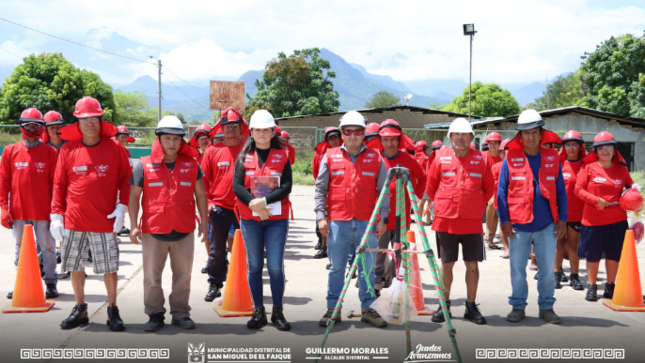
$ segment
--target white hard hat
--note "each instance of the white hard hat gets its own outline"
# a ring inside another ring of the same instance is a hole
[[[472,127],[469,121],[464,118],[457,118],[450,124],[448,132],[448,138],[452,132],[459,133],[470,133],[474,134]]]
[[[540,114],[536,110],[528,109],[523,111],[520,115],[518,119],[518,123],[515,128],[518,130],[527,130],[536,128],[546,125],[542,118]]]
[[[170,134],[184,136],[185,134],[182,123],[176,116],[172,115],[166,115],[160,120],[156,129],[155,134],[159,136],[165,134]]]
[[[340,123],[339,128],[346,126],[358,126],[366,128],[366,121],[365,117],[356,111],[349,111],[340,118]]]
[[[258,129],[275,128],[276,126],[274,118],[269,111],[265,110],[258,110],[253,113],[250,119],[250,129]]]

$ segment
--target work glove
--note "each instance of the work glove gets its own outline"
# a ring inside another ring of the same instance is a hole
[[[124,220],[125,214],[128,208],[127,206],[122,204],[118,204],[115,210],[109,215],[106,217],[109,219],[115,218],[115,221],[113,227],[113,232],[116,233],[120,231],[124,224]]]
[[[641,185],[637,183],[633,183],[631,186],[631,188],[638,189],[636,190],[641,191],[642,187]]]
[[[66,234],[66,231],[64,225],[64,217],[59,214],[51,214],[50,217],[51,221],[50,226],[50,231],[54,239],[58,241],[63,241]]]
[[[8,229],[11,229],[13,224],[13,220],[12,216],[8,210],[4,208],[2,208],[0,217],[2,226]]]

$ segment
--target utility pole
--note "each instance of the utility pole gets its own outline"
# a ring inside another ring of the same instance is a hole
[[[548,76],[549,75],[545,76],[545,92],[547,100],[547,109],[550,109],[549,95],[548,92]]]
[[[161,119],[162,107],[162,101],[161,103],[162,97],[162,92],[161,79],[162,71],[161,73],[162,68],[161,61],[162,60],[158,59],[158,121],[162,120]]]
[[[474,24],[463,24],[464,35],[470,37],[470,57],[469,80],[469,96],[468,113],[468,117],[469,123],[471,120],[471,104],[472,82],[472,47],[474,35],[478,32],[475,29]]]

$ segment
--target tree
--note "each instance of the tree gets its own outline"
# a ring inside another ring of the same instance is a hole
[[[583,62],[581,67],[582,75],[581,79],[586,91],[586,97],[585,101],[589,107],[604,111],[636,117],[645,117],[645,37],[636,37],[630,34],[618,37],[613,37],[597,46],[596,51],[582,55]]]
[[[377,108],[384,108],[396,106],[400,106],[401,104],[400,99],[393,94],[386,91],[379,91],[373,95],[370,99],[364,106],[366,109]]]
[[[186,124],[187,123],[185,119],[183,114],[181,113],[177,113],[176,115],[179,120],[180,120],[182,124]]]
[[[111,87],[102,81],[96,73],[78,69],[65,59],[61,53],[43,53],[38,55],[33,55],[23,58],[23,64],[18,65],[10,76],[6,78],[0,92],[0,122],[7,124],[13,123],[17,120],[24,109],[34,107],[44,113],[50,110],[58,110],[66,121],[76,120],[72,116],[76,102],[84,96],[90,96],[95,98],[100,102],[104,112],[103,118],[107,121],[111,121],[115,115],[115,104]]]
[[[582,88],[583,85],[581,79],[582,71],[579,70],[566,76],[558,76],[552,84],[547,84],[547,90],[542,95],[533,102],[526,105],[524,109],[534,109],[538,111],[574,106],[587,106],[584,99],[585,95]]]
[[[502,89],[499,85],[491,83],[486,85],[481,82],[476,82],[472,84],[471,104],[471,114],[485,117],[506,116],[517,114],[520,112],[520,107],[518,102],[511,94],[508,90]],[[468,114],[469,87],[466,87],[461,95],[453,99],[451,104],[446,105],[441,109],[448,111]]]
[[[114,99],[116,107],[116,115],[113,119],[115,125],[122,125],[138,127],[152,127],[156,126],[158,116],[156,110],[149,107],[150,98],[143,93],[138,91],[128,93],[121,90],[114,91]]]
[[[340,104],[338,99],[339,95],[334,89],[331,80],[336,76],[334,71],[330,70],[330,62],[319,57],[320,50],[316,48],[296,50],[289,57],[282,52],[278,53],[278,57],[271,60],[266,65],[262,80],[256,80],[257,92],[253,98],[248,97],[249,101],[245,108],[245,118],[249,118],[256,109],[268,109],[277,117],[285,117],[309,114],[314,114],[337,111]]]

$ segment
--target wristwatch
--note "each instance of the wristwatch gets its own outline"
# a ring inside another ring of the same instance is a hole
[[[388,224],[389,222],[389,218],[385,217],[387,218],[383,218],[383,220],[384,224]]]

